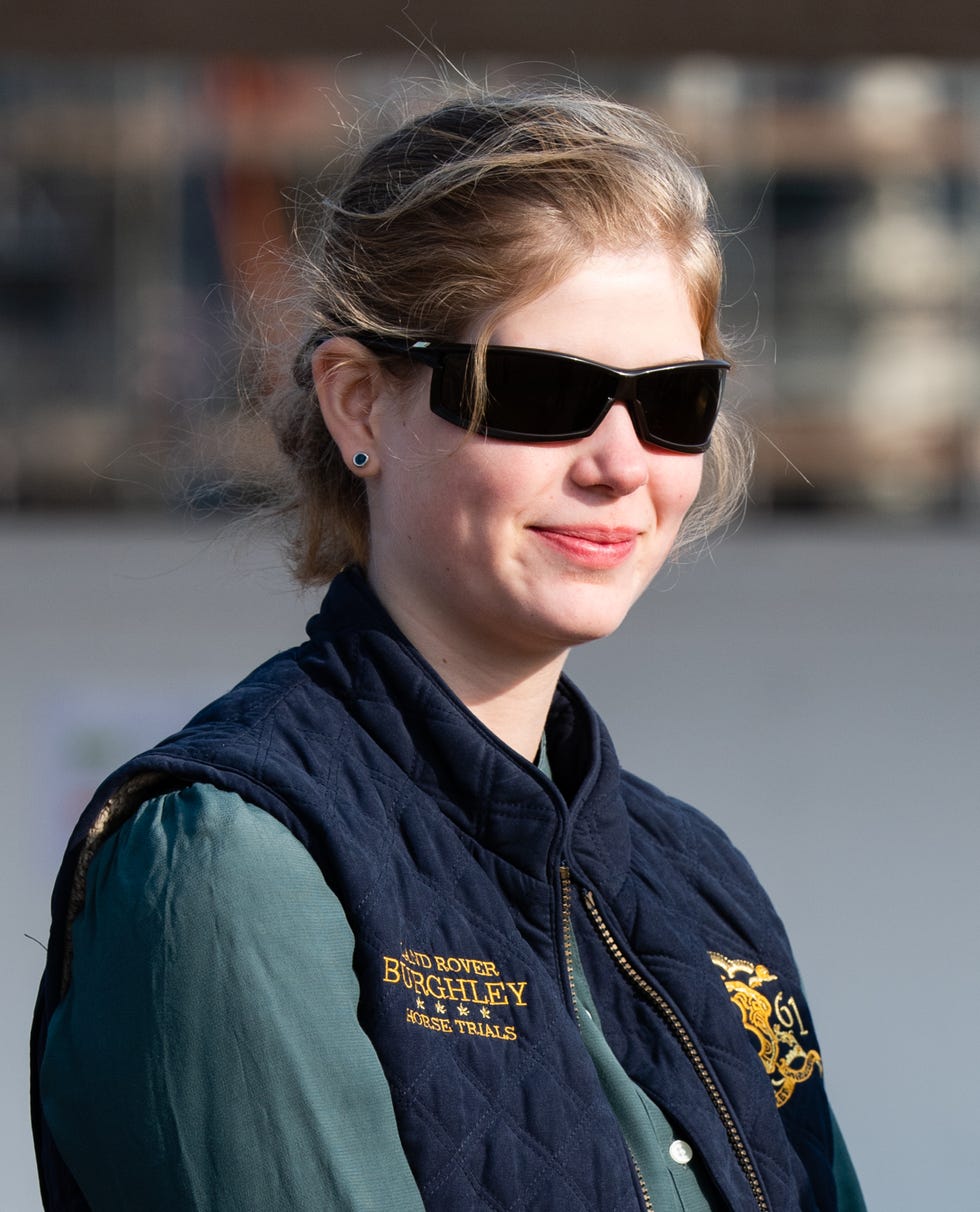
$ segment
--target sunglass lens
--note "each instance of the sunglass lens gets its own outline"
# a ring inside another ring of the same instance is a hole
[[[482,428],[494,435],[519,439],[556,439],[586,433],[592,426],[615,378],[608,372],[550,354],[491,347],[486,357],[487,404]],[[465,426],[470,420],[468,401],[471,394],[467,354],[453,352],[443,357],[435,408],[443,418]]]
[[[608,394],[613,377],[606,371],[582,363],[545,354],[497,351],[490,350],[487,361],[487,381],[489,397],[486,421],[489,427],[521,434],[557,439],[586,433],[592,428]]]
[[[719,409],[724,372],[716,367],[694,365],[690,367],[676,367],[642,376],[636,383],[647,440],[682,447],[701,447],[707,444]]]

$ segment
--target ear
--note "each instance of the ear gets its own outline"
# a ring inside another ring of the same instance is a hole
[[[353,455],[360,451],[374,457],[377,453],[378,431],[378,397],[383,385],[379,366],[375,356],[364,346],[350,338],[336,337],[327,340],[317,348],[312,357],[312,372],[320,409],[325,424],[341,453],[348,468],[353,469]],[[374,475],[379,465],[376,457],[354,473],[362,477]]]

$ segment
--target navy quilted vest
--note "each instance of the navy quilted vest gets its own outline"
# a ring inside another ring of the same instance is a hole
[[[158,747],[125,766],[102,785],[74,833],[53,895],[53,927],[32,1042],[35,1129],[46,1208],[83,1209],[87,1206],[58,1155],[39,1108],[36,1077],[49,1019],[70,976],[69,922],[84,893],[84,873],[95,846],[151,793],[201,780],[238,793],[275,816],[307,846],[343,905],[356,939],[354,966],[362,989],[359,1015],[387,1074],[402,1142],[427,1208],[456,1212],[479,1208],[572,1212],[622,1212],[644,1207],[633,1165],[578,1032],[566,958],[568,924],[573,927],[606,1036],[621,1062],[701,1155],[719,1190],[736,1212],[835,1210],[831,1130],[815,1036],[782,926],[743,858],[707,818],[621,771],[603,725],[571,684],[561,681],[547,726],[554,785],[475,720],[395,628],[358,572],[336,579],[303,647],[274,657]]]

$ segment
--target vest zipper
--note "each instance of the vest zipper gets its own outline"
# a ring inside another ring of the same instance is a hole
[[[560,868],[562,911],[563,945],[567,977],[568,977],[571,999],[576,1021],[581,1032],[581,1024],[576,993],[572,948],[571,905],[571,876],[568,868],[562,864]],[[624,1141],[642,1194],[646,1212],[655,1212],[647,1186],[633,1152],[628,1143]]]
[[[587,890],[582,893],[586,908],[600,937],[620,969],[635,986],[639,988],[655,1008],[677,1039],[705,1088],[724,1127],[734,1154],[748,1182],[760,1212],[769,1212],[769,1206],[759,1177],[736,1125],[733,1116],[690,1035],[669,1002],[640,975],[619,946],[597,907],[593,893]]]
[[[569,869],[563,864],[560,868],[562,913],[563,946],[566,972],[569,985],[571,1000],[576,1021],[581,1031],[578,1003],[576,994],[572,947],[571,910],[571,878]]]

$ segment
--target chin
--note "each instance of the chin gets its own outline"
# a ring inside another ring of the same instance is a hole
[[[609,586],[596,586],[597,593],[582,593],[582,600],[576,601],[576,593],[571,589],[560,602],[558,616],[562,629],[572,637],[569,644],[580,644],[603,638],[615,632],[622,624],[649,581],[645,579],[640,587],[630,586],[627,592],[624,586],[618,586],[616,592],[609,594]]]
[[[626,618],[629,609],[601,614],[585,613],[577,617],[573,612],[568,612],[561,618],[560,627],[556,636],[563,648],[575,647],[602,639],[614,633]]]

